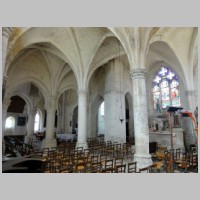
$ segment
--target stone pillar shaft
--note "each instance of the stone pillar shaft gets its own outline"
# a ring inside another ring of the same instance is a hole
[[[28,118],[27,129],[27,135],[32,135],[34,133],[34,129],[35,115],[36,114],[35,110],[32,110],[29,114]]]
[[[55,119],[56,103],[55,99],[53,96],[49,101],[46,109],[47,111],[47,115],[46,128],[46,132],[45,139],[43,141],[42,148],[48,148],[55,147],[57,146],[56,139],[54,137],[54,131]]]
[[[151,164],[152,163],[151,156],[149,153],[149,139],[148,118],[147,107],[146,86],[146,81],[145,83],[146,71],[143,69],[136,69],[131,72],[133,87],[133,102],[134,118],[135,138],[135,146],[136,152],[134,156],[135,161],[137,161],[139,169],[140,168],[145,167]]]
[[[78,137],[77,146],[84,146],[82,147],[87,148],[87,144],[86,140],[87,134],[87,91],[85,90],[80,90],[78,96]]]
[[[34,109],[32,109],[29,114],[28,117],[27,130],[27,134],[25,138],[25,143],[29,143],[29,139],[32,138],[33,138],[34,133],[34,129],[35,115],[36,113]]]

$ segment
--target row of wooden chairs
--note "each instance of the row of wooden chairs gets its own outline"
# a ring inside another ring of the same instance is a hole
[[[67,155],[64,157],[58,157],[54,158],[48,157],[47,159],[45,172],[55,172],[53,173],[60,172],[71,172],[76,173],[85,172],[89,172],[94,173],[92,172],[99,171],[99,173],[102,169],[102,172],[106,171],[109,169],[117,170],[118,172],[122,172],[123,170],[122,169],[126,170],[126,167],[124,167],[123,157],[120,157],[112,159],[108,159],[105,155],[95,156],[83,157],[85,156],[78,156],[77,154],[72,156],[71,155]],[[130,173],[135,171],[136,173],[136,163],[128,163],[128,172]]]

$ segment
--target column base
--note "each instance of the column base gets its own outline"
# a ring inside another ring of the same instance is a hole
[[[152,165],[153,161],[152,163],[151,155],[149,154],[134,154],[134,162],[137,162],[137,170],[138,172],[140,168],[148,167],[148,166]]]
[[[88,146],[87,142],[77,142],[76,144],[76,148],[79,147],[83,147],[83,149],[87,149],[88,147]]]
[[[41,146],[42,150],[44,148],[50,148],[57,147],[57,140],[55,139],[43,139],[42,144],[42,148]]]

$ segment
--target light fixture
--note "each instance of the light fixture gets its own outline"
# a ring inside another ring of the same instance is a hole
[[[121,86],[121,74],[122,76],[121,69],[121,65],[119,66],[120,68],[120,112],[119,119],[121,123],[124,121],[124,118],[122,106],[122,101]],[[120,57],[120,43],[118,39],[119,53],[119,64],[121,64]]]

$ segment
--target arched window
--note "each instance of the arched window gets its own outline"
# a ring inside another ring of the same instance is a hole
[[[39,131],[40,127],[40,116],[39,111],[37,111],[35,117],[34,129],[34,133],[35,132]]]
[[[158,72],[155,77],[153,81],[153,102],[155,111],[157,108],[158,110],[157,104],[159,103],[161,106],[161,108],[165,108],[168,106],[174,106],[178,107],[181,106],[180,95],[179,83],[178,78],[172,70],[166,67],[162,67]]]
[[[104,116],[104,102],[102,102],[100,106],[100,112],[101,116]]]
[[[5,128],[8,129],[13,129],[15,126],[15,118],[11,116],[7,118],[6,121]]]

